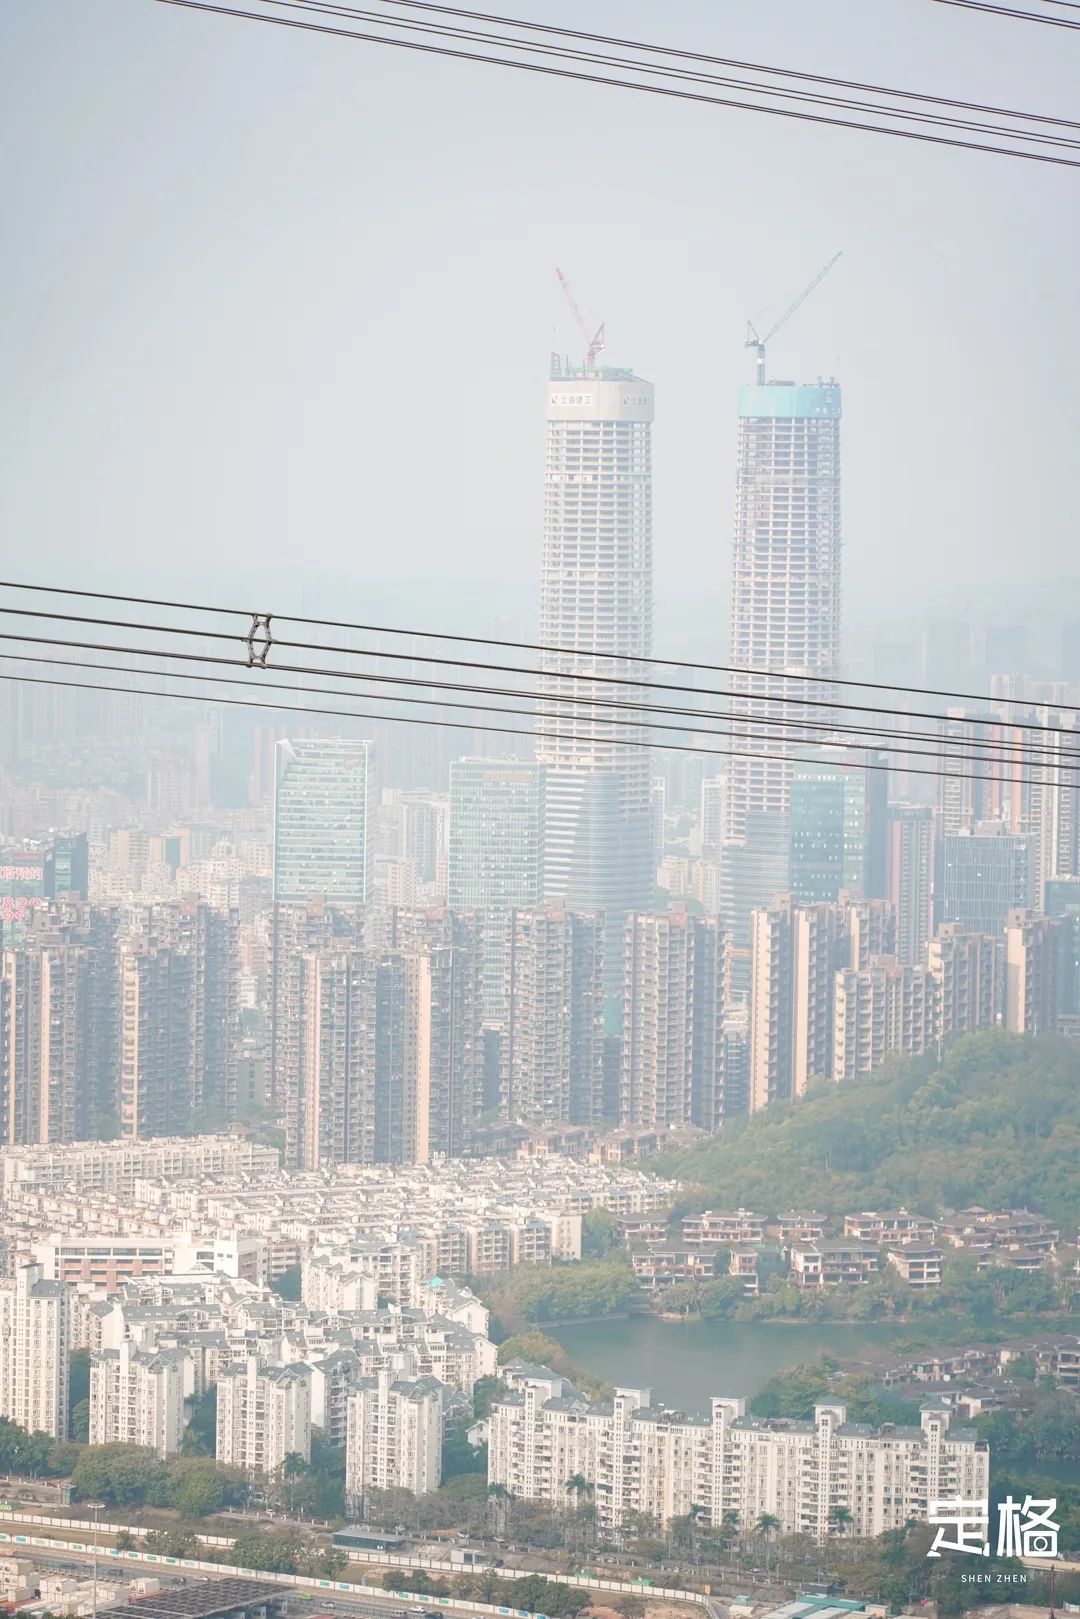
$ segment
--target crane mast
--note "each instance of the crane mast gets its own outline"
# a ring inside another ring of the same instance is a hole
[[[575,320],[585,346],[585,364],[588,369],[592,369],[598,356],[605,349],[605,327],[603,322],[590,337],[588,325],[576,301],[568,281],[561,270],[557,266],[555,272]]]
[[[829,262],[821,269],[793,302],[789,306],[763,337],[758,334],[752,322],[748,321],[745,347],[756,351],[756,380],[758,385],[764,385],[766,378],[766,345],[797,311],[835,265],[842,253],[838,251]]]

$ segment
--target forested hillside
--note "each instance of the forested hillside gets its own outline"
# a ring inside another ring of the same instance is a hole
[[[1080,1209],[1080,1043],[991,1033],[967,1038],[947,1050],[943,1064],[929,1058],[899,1062],[855,1083],[825,1086],[797,1104],[769,1110],[717,1138],[658,1161],[659,1172],[682,1179],[687,1188],[679,1206],[746,1207],[767,1213],[795,1207],[834,1213],[902,1205],[923,1212],[972,1206],[1038,1209],[1061,1223],[1065,1240],[1074,1240]]]

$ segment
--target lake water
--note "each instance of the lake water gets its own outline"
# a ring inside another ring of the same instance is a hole
[[[896,1323],[840,1324],[733,1322],[666,1322],[653,1317],[543,1328],[581,1368],[611,1384],[649,1387],[662,1403],[704,1413],[713,1395],[749,1396],[759,1391],[774,1373],[824,1354],[841,1360],[864,1352],[910,1335],[912,1329]]]

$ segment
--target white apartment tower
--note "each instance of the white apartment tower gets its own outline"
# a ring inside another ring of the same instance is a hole
[[[390,1369],[382,1369],[375,1378],[364,1378],[348,1399],[346,1450],[346,1494],[350,1503],[361,1510],[365,1496],[373,1489],[403,1488],[418,1496],[438,1488],[441,1478],[442,1438],[442,1386],[434,1377],[395,1380]]]
[[[547,437],[541,577],[540,640],[550,650],[541,655],[543,693],[576,701],[539,709],[536,757],[547,768],[544,863],[545,896],[576,910],[624,912],[652,904],[653,890],[648,753],[642,745],[646,734],[625,721],[636,718],[630,704],[639,699],[652,634],[652,543],[651,434],[654,386],[624,369],[570,365],[554,357],[547,395]]]
[[[184,1425],[185,1356],[182,1351],[142,1351],[127,1339],[116,1349],[106,1349],[92,1357],[90,1372],[90,1404],[89,1441],[92,1445],[121,1443],[150,1447],[161,1460],[179,1451]]]
[[[254,1357],[224,1367],[218,1383],[216,1439],[216,1459],[220,1463],[241,1468],[258,1477],[269,1478],[277,1475],[287,1455],[295,1453],[310,1462],[311,1449],[311,1370],[306,1364],[296,1363],[281,1367],[264,1366]]]
[[[740,390],[730,661],[739,672],[731,676],[732,751],[727,808],[728,837],[746,838],[749,816],[787,812],[790,766],[783,756],[823,735],[806,727],[806,722],[827,720],[827,711],[788,703],[829,703],[839,665],[841,585],[840,451],[841,391],[835,382],[812,385],[774,382],[745,386]]]
[[[0,1280],[0,1414],[31,1432],[43,1432],[63,1441],[67,1436],[68,1408],[68,1366],[70,1335],[69,1288],[62,1282],[45,1280],[42,1266],[35,1264],[22,1267],[14,1278]]]

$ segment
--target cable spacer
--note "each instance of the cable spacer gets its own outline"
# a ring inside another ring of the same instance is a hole
[[[265,668],[270,651],[274,643],[271,628],[271,614],[252,613],[251,625],[246,638],[248,668]]]

